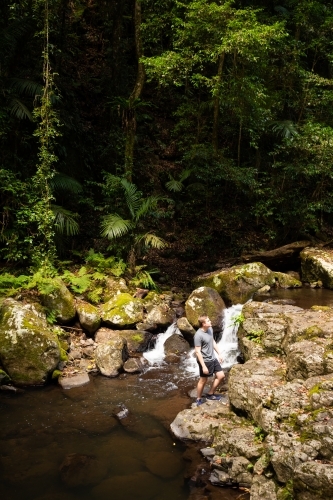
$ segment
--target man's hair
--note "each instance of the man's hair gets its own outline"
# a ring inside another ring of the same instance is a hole
[[[208,317],[207,315],[201,315],[198,319],[199,327],[202,327],[203,324]]]

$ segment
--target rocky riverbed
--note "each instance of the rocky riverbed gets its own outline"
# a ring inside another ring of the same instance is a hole
[[[173,291],[160,293],[129,289],[124,280],[108,277],[100,303],[93,305],[82,296],[74,296],[61,280],[53,280],[47,293],[23,293],[1,300],[0,317],[0,334],[1,388],[11,390],[16,386],[45,385],[52,378],[66,388],[83,386],[100,373],[110,380],[122,374],[144,373],[145,368],[142,352],[152,345],[157,334],[173,323],[175,330],[165,347],[166,363],[178,365],[190,350],[200,314],[210,314],[216,336],[220,332],[225,304],[242,303],[255,294],[267,294],[267,302],[249,302],[235,321],[239,324],[239,343],[244,362],[233,367],[229,376],[229,402],[207,402],[201,407],[181,410],[170,427],[177,438],[210,446],[207,456],[212,470],[210,483],[220,485],[232,484],[251,490],[251,499],[281,500],[289,497],[301,500],[329,498],[333,468],[331,453],[332,446],[333,334],[333,308],[319,303],[306,311],[289,303],[269,300],[270,289],[298,289],[305,285],[312,289],[331,288],[331,252],[318,249],[305,248],[302,252],[302,274],[274,272],[258,261],[240,265],[198,277],[189,296]]]

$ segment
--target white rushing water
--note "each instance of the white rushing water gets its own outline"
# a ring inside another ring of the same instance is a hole
[[[166,331],[166,332],[159,334],[156,341],[154,349],[143,353],[143,357],[148,361],[150,365],[159,366],[163,361],[165,356],[164,349],[164,344],[167,339],[172,335],[176,333],[181,335],[181,334],[175,323],[170,325]]]
[[[243,304],[232,305],[230,308],[224,310],[223,330],[222,339],[218,342],[218,346],[223,358],[222,369],[230,369],[233,365],[237,363],[237,356],[240,354],[238,346],[238,338],[237,334],[239,326],[239,322],[238,320],[242,311]]]
[[[243,307],[240,303],[224,310],[223,329],[223,333],[221,339],[218,343],[223,358],[222,369],[230,369],[233,365],[237,363],[237,357],[239,354],[237,333],[238,331],[239,323],[237,319],[240,315]],[[154,349],[143,354],[144,357],[151,366],[160,366],[163,362],[165,356],[164,351],[164,343],[173,333],[181,334],[175,324],[173,324],[165,332],[158,335]],[[199,376],[199,370],[193,348],[188,354],[184,362],[184,368],[188,374],[195,376]]]

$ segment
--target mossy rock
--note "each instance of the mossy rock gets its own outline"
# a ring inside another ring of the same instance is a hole
[[[265,285],[273,286],[275,283],[274,273],[262,263],[257,262],[235,266],[217,271],[197,277],[193,282],[194,286],[198,287],[202,286],[209,287],[217,291],[226,302],[230,304],[245,303],[254,293]]]
[[[60,359],[60,353],[59,342],[56,336],[47,324],[45,316],[35,309],[32,304],[23,304],[12,299],[7,299],[2,304],[0,311],[0,358],[2,366],[12,380],[13,384],[18,385],[41,385],[45,383],[50,375],[57,366]]]
[[[76,308],[81,326],[85,330],[91,335],[95,333],[100,326],[101,322],[101,317],[98,308],[91,304],[80,300],[81,301],[77,301]]]
[[[133,326],[135,324],[143,321],[143,309],[142,300],[133,298],[129,293],[120,293],[103,305],[100,308],[102,320],[107,324],[112,327],[124,328]]]
[[[199,327],[198,318],[202,315],[206,315],[210,318],[214,331],[221,331],[222,324],[223,310],[226,308],[224,302],[218,292],[212,288],[204,286],[202,286],[193,291],[186,302],[185,306],[186,316],[189,322],[193,327],[197,328]]]
[[[273,276],[279,287],[287,289],[292,288],[298,288],[302,287],[302,282],[291,275],[279,272],[273,272]]]
[[[47,294],[41,294],[41,301],[44,306],[51,312],[55,315],[55,318],[59,323],[64,324],[68,323],[74,319],[76,314],[75,301],[73,296],[67,288],[63,281],[58,278],[53,280],[54,289],[51,293]]]
[[[315,248],[305,248],[300,254],[301,259],[302,281],[311,283],[321,281],[325,288],[333,289],[333,252],[330,250],[326,250]]]

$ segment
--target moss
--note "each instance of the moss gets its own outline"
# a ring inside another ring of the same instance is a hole
[[[135,342],[141,342],[145,339],[144,338],[143,334],[136,334],[132,336],[131,339]]]
[[[277,493],[277,500],[294,500],[293,484],[293,480],[289,480],[284,488],[279,489]]]
[[[314,305],[312,307],[311,305],[311,310],[318,311],[332,311],[332,308],[328,306]]]
[[[61,377],[62,373],[60,370],[54,370],[52,374],[52,379],[58,379],[59,377],[60,375]]]
[[[317,384],[310,389],[308,394],[310,395],[308,396],[312,396],[313,394],[320,393],[322,391],[320,382],[319,384]]]

